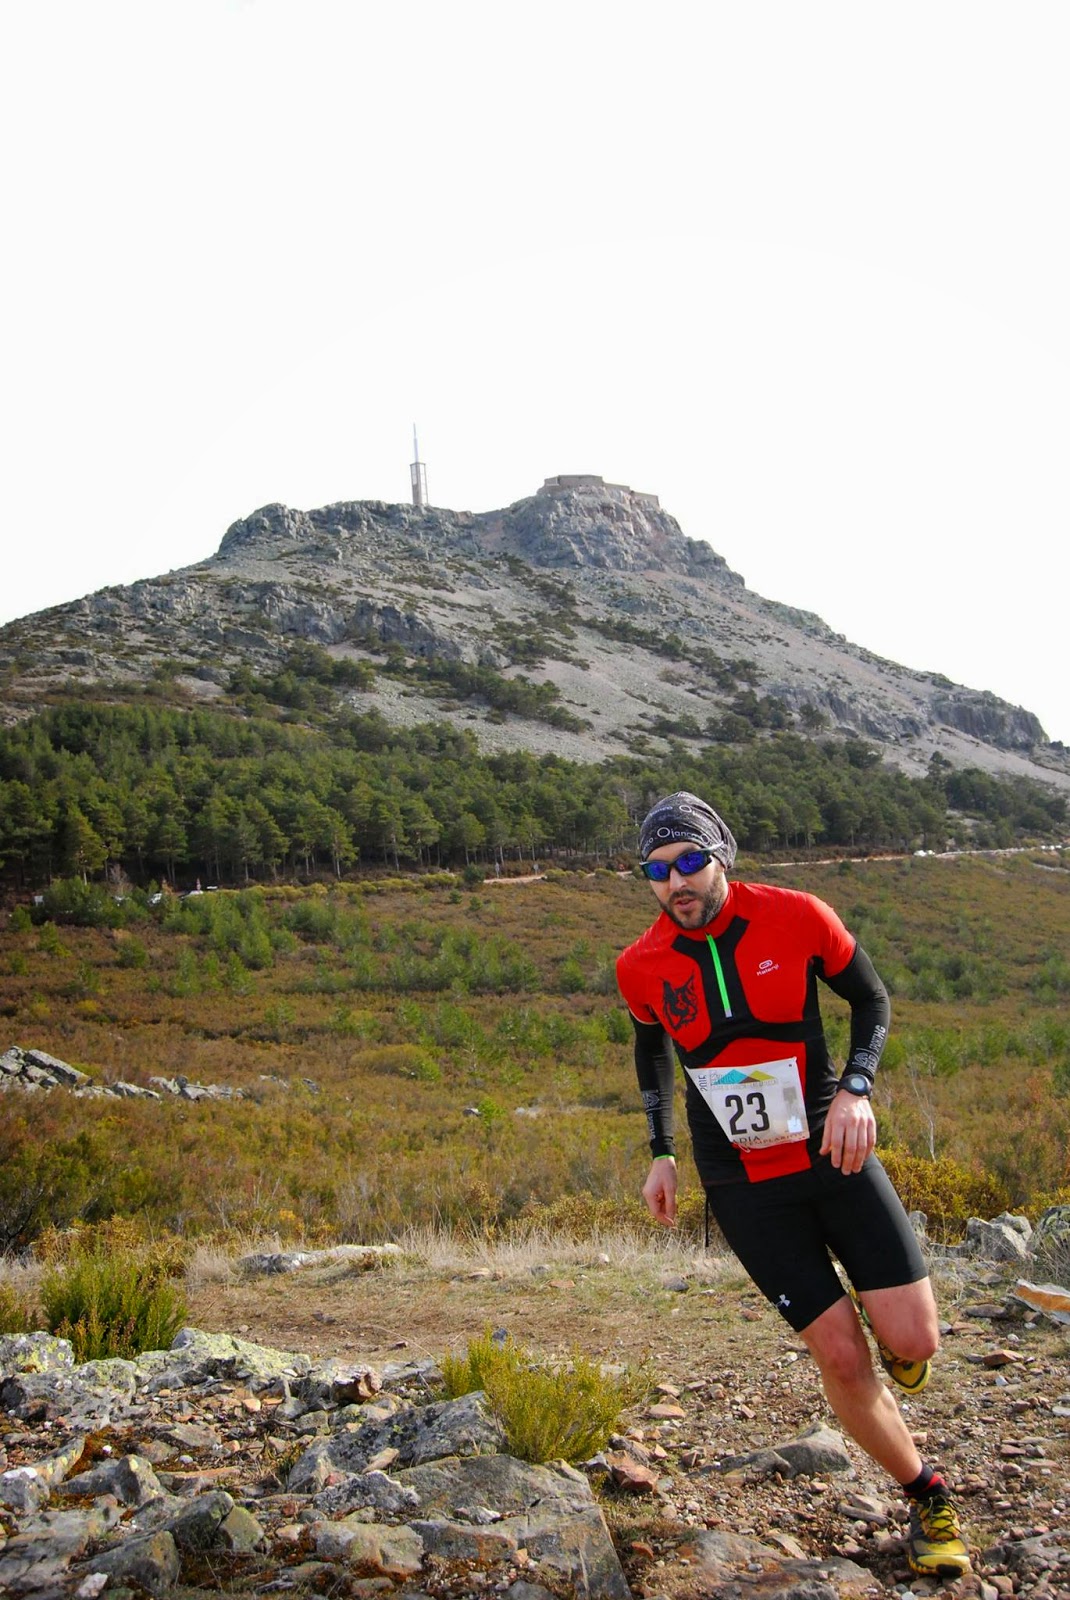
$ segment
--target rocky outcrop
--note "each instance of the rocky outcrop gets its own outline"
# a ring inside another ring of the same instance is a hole
[[[536,567],[575,567],[618,572],[672,572],[744,588],[743,581],[707,543],[686,538],[675,519],[661,509],[653,499],[623,487],[595,483],[589,486],[545,491],[476,521],[476,537],[489,549],[500,548],[516,554]]]
[[[72,1090],[84,1098],[107,1096],[114,1098],[160,1100],[165,1094],[190,1101],[211,1100],[239,1100],[245,1097],[241,1089],[231,1086],[195,1083],[180,1074],[174,1078],[152,1077],[147,1087],[118,1079],[102,1084],[96,1083],[91,1075],[41,1050],[11,1046],[0,1057],[0,1093],[11,1090],[32,1093],[60,1088]]]
[[[934,694],[931,704],[934,719],[984,742],[1002,749],[1027,751],[1046,742],[1044,730],[1036,716],[1020,707],[1012,707],[990,693],[959,689]]]
[[[217,1587],[220,1570],[278,1588],[275,1573],[299,1571],[316,1589],[354,1580],[387,1590],[404,1581],[410,1595],[468,1594],[487,1585],[524,1584],[532,1595],[565,1592],[582,1600],[630,1600],[631,1592],[588,1477],[563,1463],[533,1466],[505,1454],[502,1427],[480,1394],[426,1404],[430,1362],[363,1372],[365,1392],[359,1405],[339,1382],[337,1364],[317,1364],[308,1357],[185,1329],[170,1352],[151,1352],[133,1361],[73,1365],[70,1344],[46,1335],[0,1339],[0,1407],[14,1418],[71,1435],[61,1449],[34,1452],[35,1435],[14,1434],[22,1460],[0,1475],[0,1506],[7,1507],[9,1534],[0,1534],[0,1593],[26,1597],[46,1592],[91,1597],[120,1584],[162,1597],[179,1584]]]
[[[11,1046],[0,1058],[0,1089],[16,1081],[25,1087],[60,1087],[78,1090],[91,1084],[90,1076],[43,1051],[34,1049],[25,1050]]]

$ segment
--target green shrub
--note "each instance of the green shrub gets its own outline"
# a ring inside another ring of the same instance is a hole
[[[441,1078],[441,1069],[427,1051],[418,1046],[410,1044],[382,1044],[354,1056],[354,1064],[363,1072],[372,1072],[412,1079],[428,1083],[438,1082]]]
[[[122,940],[118,948],[118,964],[122,969],[135,970],[144,968],[148,961],[148,952],[144,944],[134,936],[128,936]]]
[[[336,928],[336,908],[325,900],[310,897],[288,907],[284,915],[285,926],[311,943],[328,943],[334,941]]]
[[[236,951],[231,951],[227,957],[223,980],[225,987],[232,993],[238,995],[245,995],[251,992],[253,985],[251,974]]]
[[[658,1228],[641,1200],[633,1194],[622,1196],[594,1196],[587,1189],[559,1195],[549,1202],[528,1201],[517,1216],[509,1220],[504,1229],[505,1237],[523,1240],[537,1234],[560,1236],[576,1241],[586,1241],[598,1232],[648,1230],[653,1233]]]
[[[556,987],[558,992],[566,994],[583,993],[587,983],[586,976],[580,963],[574,956],[568,956],[561,963],[558,969]]]
[[[98,1237],[75,1247],[67,1259],[45,1272],[40,1294],[49,1331],[72,1342],[76,1362],[119,1356],[131,1359],[145,1350],[168,1349],[188,1312],[181,1289],[171,1276],[175,1266],[172,1254],[151,1247],[115,1249]]]
[[[0,1336],[33,1332],[37,1324],[33,1309],[29,1300],[8,1283],[0,1282]]]
[[[122,909],[110,892],[100,884],[83,882],[80,877],[54,881],[44,892],[41,905],[34,909],[34,919],[41,922],[47,921],[87,927],[118,927],[124,919]]]
[[[634,1035],[628,1012],[622,1008],[615,1008],[602,1014],[601,1023],[607,1041],[619,1044],[626,1044],[631,1042]]]
[[[970,1217],[991,1218],[1010,1208],[1011,1196],[1005,1185],[990,1172],[973,1170],[946,1156],[933,1160],[916,1157],[897,1147],[879,1150],[880,1157],[907,1210],[920,1210],[927,1215],[930,1233],[960,1238]]]
[[[574,1351],[566,1364],[555,1368],[540,1365],[510,1338],[497,1342],[488,1328],[482,1337],[470,1342],[464,1356],[449,1355],[441,1362],[448,1398],[482,1390],[504,1426],[509,1453],[528,1462],[585,1460],[604,1446],[622,1411],[646,1398],[651,1388],[650,1376],[642,1370],[611,1374],[585,1356]]]
[[[92,1163],[97,1152],[87,1139],[36,1145],[33,1131],[27,1124],[10,1121],[0,1128],[0,1252],[26,1248],[49,1224],[65,1226],[92,1200],[97,1172]]]
[[[281,1042],[286,1030],[292,1026],[296,1019],[295,1008],[287,1001],[281,998],[274,1001],[265,1008],[263,1022],[264,1036],[276,1042]]]
[[[178,998],[185,998],[200,993],[201,984],[198,959],[195,951],[188,946],[180,948],[175,974],[169,985],[169,993]]]
[[[40,928],[38,936],[38,947],[43,953],[53,956],[64,956],[69,953],[68,948],[63,944],[55,924],[51,922],[45,922]]]

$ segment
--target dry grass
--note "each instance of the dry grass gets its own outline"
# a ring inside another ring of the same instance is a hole
[[[596,1231],[586,1240],[578,1240],[569,1234],[536,1227],[518,1237],[476,1239],[431,1226],[416,1224],[396,1239],[406,1258],[435,1273],[487,1272],[500,1281],[529,1279],[533,1274],[600,1270],[644,1281],[655,1275],[684,1277],[708,1285],[738,1271],[733,1257],[722,1247],[707,1254],[696,1250],[693,1243],[673,1232],[653,1233],[649,1229]]]

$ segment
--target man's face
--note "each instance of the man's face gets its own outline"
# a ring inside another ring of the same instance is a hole
[[[713,920],[727,897],[727,878],[723,865],[712,859],[700,872],[687,876],[671,870],[668,880],[661,883],[650,881],[650,886],[661,907],[676,924],[689,931],[701,928]],[[701,847],[693,843],[677,841],[653,850],[647,859],[673,863],[678,857]]]

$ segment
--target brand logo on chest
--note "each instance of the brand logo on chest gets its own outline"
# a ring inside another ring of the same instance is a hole
[[[779,963],[771,958],[767,958],[759,963],[756,974],[759,978],[779,970]]]

